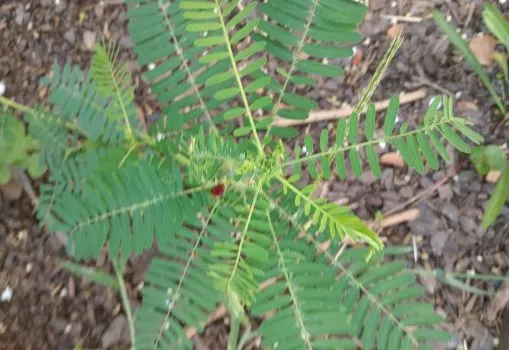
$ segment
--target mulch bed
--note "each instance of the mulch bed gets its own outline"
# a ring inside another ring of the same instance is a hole
[[[110,290],[81,281],[59,268],[58,261],[66,257],[58,241],[37,226],[29,200],[24,195],[10,202],[3,195],[0,204],[0,293],[9,286],[13,292],[10,302],[0,302],[0,349],[70,349],[81,343],[86,348],[103,348],[110,344],[125,349],[126,333],[118,296]],[[489,143],[501,145],[509,141],[509,128],[501,126],[500,117],[495,113],[491,99],[481,84],[436,26],[428,14],[434,7],[447,14],[469,39],[485,29],[480,19],[481,1],[425,0],[370,0],[371,11],[361,29],[365,39],[357,48],[356,59],[348,62],[345,77],[331,81],[323,81],[308,95],[319,99],[322,109],[338,108],[345,102],[352,103],[366,85],[389,44],[388,31],[394,24],[394,16],[410,16],[423,19],[418,22],[402,22],[406,40],[373,98],[376,102],[397,94],[425,87],[429,90],[425,99],[403,106],[399,118],[413,125],[421,118],[432,96],[449,93],[456,98],[457,113],[473,122]],[[329,183],[328,199],[348,202],[363,219],[370,220],[379,212],[387,212],[448,176],[448,180],[429,196],[418,201],[420,216],[417,220],[385,229],[380,234],[393,244],[416,244],[418,251],[417,263],[409,256],[409,267],[429,269],[440,268],[448,271],[486,273],[506,275],[509,267],[509,206],[505,207],[497,223],[488,230],[480,230],[480,218],[494,187],[479,176],[465,157],[455,154],[455,162],[438,172],[421,175],[409,170],[385,167],[380,181],[367,174],[358,179],[349,176],[347,181]],[[60,0],[8,1],[0,3],[0,78],[7,86],[6,96],[28,105],[43,102],[47,92],[38,81],[49,73],[54,62],[61,64],[69,61],[85,68],[89,65],[92,45],[106,36],[117,41],[121,48],[121,59],[127,62],[135,77],[137,100],[147,117],[158,107],[140,77],[139,69],[130,50],[132,45],[126,29],[125,8],[121,5],[101,5],[93,1]],[[467,345],[469,350],[493,349],[497,343],[506,344],[500,334],[509,334],[509,322],[500,314],[505,307],[503,296],[509,294],[508,288],[500,283],[475,284],[496,294],[495,298],[469,294],[442,284],[432,276],[420,279],[438,311],[444,315],[448,326],[457,335],[448,348],[453,349]],[[224,349],[228,320],[221,319],[211,325],[196,340],[196,349]],[[141,282],[146,263],[131,266],[126,276],[132,300],[137,298],[137,284]],[[326,122],[302,128],[317,137]]]

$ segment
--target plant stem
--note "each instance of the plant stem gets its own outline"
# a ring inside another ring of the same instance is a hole
[[[126,316],[129,326],[131,342],[131,349],[134,350],[136,342],[135,340],[135,336],[134,321],[130,303],[123,277],[121,268],[119,267],[119,263],[116,257],[112,262],[113,266],[120,290],[122,302]]]
[[[256,331],[252,332],[250,326],[248,326],[244,331],[239,341],[237,346],[237,350],[242,350],[247,343],[252,339],[257,336],[258,333]]]
[[[237,64],[234,53],[233,52],[231,43],[219,0],[215,0],[216,7],[219,15],[219,18],[223,32],[225,43],[229,56],[233,72],[238,86],[240,91],[241,97],[249,122],[259,153],[259,154],[263,155],[263,147],[260,141],[259,136],[254,123],[254,119],[252,115],[251,109],[246,95]]]
[[[240,328],[240,321],[234,313],[230,313],[230,331],[228,339],[228,343],[227,350],[237,350],[237,346],[238,336]]]

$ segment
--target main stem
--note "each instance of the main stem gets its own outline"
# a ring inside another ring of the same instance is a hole
[[[135,337],[134,321],[131,306],[122,274],[121,267],[120,269],[118,260],[115,257],[112,262],[115,272],[116,277],[119,285],[122,302],[125,314],[129,325],[131,344],[131,349],[134,350],[136,342]]]
[[[237,346],[238,336],[240,328],[240,321],[238,317],[232,312],[231,314],[230,312],[230,332],[228,338],[227,350],[237,350]]]

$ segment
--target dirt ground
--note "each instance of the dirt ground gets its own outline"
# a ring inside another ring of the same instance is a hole
[[[361,28],[364,40],[357,48],[355,59],[347,63],[346,74],[342,79],[323,81],[308,95],[319,99],[321,109],[339,108],[346,103],[352,104],[366,85],[389,44],[391,31],[403,30],[406,40],[373,98],[377,102],[393,95],[426,88],[425,97],[403,107],[398,117],[411,125],[421,118],[431,98],[444,93],[456,98],[458,113],[473,122],[489,143],[501,145],[509,141],[509,128],[502,126],[491,99],[481,84],[430,18],[430,10],[438,9],[460,28],[468,40],[484,30],[480,14],[483,0],[369,0],[370,12]],[[128,338],[119,298],[110,290],[81,281],[59,268],[59,261],[66,257],[58,240],[37,227],[30,201],[18,188],[3,188],[0,195],[0,293],[7,288],[12,289],[12,299],[0,303],[0,349],[72,349],[79,344],[86,349],[127,348]],[[456,155],[453,163],[437,172],[421,175],[404,168],[385,167],[380,181],[368,173],[358,180],[351,177],[346,181],[327,183],[328,199],[347,203],[364,219],[371,219],[379,212],[388,213],[431,187],[434,192],[401,209],[419,209],[419,219],[382,230],[381,235],[391,243],[411,245],[415,241],[418,253],[416,262],[409,256],[409,267],[431,270],[437,268],[450,272],[469,272],[509,275],[509,205],[504,207],[502,214],[493,227],[487,230],[480,230],[480,218],[494,187],[477,174],[466,158]],[[5,96],[29,105],[43,102],[47,92],[38,81],[49,73],[53,62],[63,63],[70,61],[86,69],[89,65],[92,45],[106,36],[117,41],[122,49],[121,58],[128,63],[135,77],[138,104],[147,118],[158,107],[142,80],[134,57],[130,50],[132,45],[126,29],[125,7],[114,0],[2,0],[0,4],[0,79],[7,87]],[[492,292],[491,296],[474,295],[445,285],[432,276],[421,278],[431,301],[446,319],[446,326],[457,335],[447,348],[476,350],[509,349],[509,316],[505,317],[504,310],[509,299],[509,286],[498,282],[471,283]],[[228,320],[220,319],[195,338],[196,349],[224,349]],[[130,265],[126,276],[131,300],[139,299],[138,288],[147,264],[141,259]],[[316,136],[326,124],[313,124],[302,129]],[[103,260],[95,265],[109,270]],[[509,5],[503,5],[505,13],[509,13]],[[496,74],[493,66],[489,73]]]

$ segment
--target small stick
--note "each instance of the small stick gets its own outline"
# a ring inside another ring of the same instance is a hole
[[[415,203],[413,202],[418,202],[429,195],[435,192],[439,188],[447,182],[456,174],[457,170],[455,169],[450,172],[434,185],[422,191],[416,195],[400,205],[390,210],[383,215],[391,215],[399,212],[409,205]]]
[[[414,220],[418,218],[420,214],[420,210],[415,208],[411,209],[409,209],[395,214],[382,219],[379,226],[382,228],[384,228],[396,225],[405,222],[409,222]]]
[[[219,305],[213,313],[209,315],[209,317],[204,326],[205,327],[225,316],[227,312],[226,308],[222,305]],[[185,333],[188,339],[190,339],[195,335],[197,334],[197,329],[193,327],[186,327],[185,329]]]
[[[382,18],[389,19],[392,21],[402,22],[417,23],[421,22],[424,19],[420,17],[409,16],[405,16],[389,15],[381,14],[380,17]]]
[[[33,206],[37,208],[38,202],[38,198],[34,190],[28,177],[23,170],[18,169],[14,169],[13,174],[16,180],[22,185],[23,189],[30,199]]]
[[[348,117],[351,115],[354,109],[353,107],[348,107],[339,109],[320,111],[315,111],[311,112],[308,118],[304,120],[292,120],[280,118],[276,118],[273,125],[277,127],[284,127],[301,125],[326,121],[335,120]],[[427,96],[427,88],[421,88],[421,89],[408,93],[400,95],[400,105],[406,104],[420,100]],[[375,103],[375,108],[377,112],[388,108],[391,99],[388,99]]]

